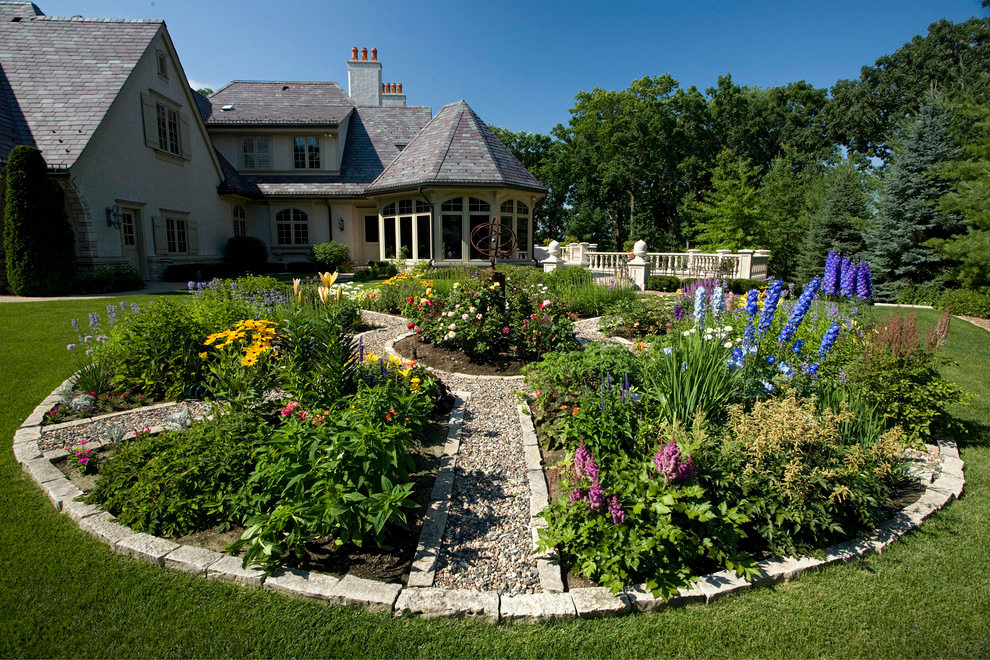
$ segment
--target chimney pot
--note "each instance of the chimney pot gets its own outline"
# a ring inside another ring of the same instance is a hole
[[[368,51],[366,47],[361,48],[361,60],[363,61],[367,61],[367,59]]]
[[[372,48],[371,51],[371,60],[373,61],[377,61],[378,53],[377,48]]]
[[[398,94],[402,94],[402,83],[399,83],[398,86]]]
[[[383,82],[381,85],[381,89],[383,94],[386,93],[386,86]]]
[[[387,93],[392,94],[393,92],[393,85],[390,83],[389,83],[385,86],[387,86]]]
[[[358,58],[358,49],[357,47],[353,47],[351,52],[352,58],[355,62]]]

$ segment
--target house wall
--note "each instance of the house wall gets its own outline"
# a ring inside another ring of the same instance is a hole
[[[339,173],[342,150],[338,147],[341,143],[337,129],[299,129],[281,132],[266,130],[245,129],[240,131],[212,128],[210,133],[216,148],[241,174],[288,173],[304,176],[308,173]],[[247,136],[269,137],[271,152],[271,169],[245,169],[241,150],[242,138]],[[319,138],[320,150],[320,169],[294,169],[294,138],[298,136],[314,136]]]
[[[222,256],[226,240],[232,235],[230,205],[219,198],[216,191],[222,176],[184,75],[163,29],[152,41],[123,87],[85,149],[70,170],[71,179],[83,206],[88,209],[89,218],[74,218],[75,222],[91,222],[86,238],[91,242],[91,255],[84,260],[94,264],[126,261],[120,229],[108,227],[104,209],[115,204],[140,209],[138,240],[146,278],[158,279],[168,263],[214,261]],[[151,89],[177,106],[183,140],[182,157],[167,155],[147,145],[143,98]],[[160,239],[156,241],[155,220],[161,218],[163,208],[184,214],[191,234],[188,252],[168,254]],[[165,52],[167,59],[167,80],[158,74],[158,51]]]

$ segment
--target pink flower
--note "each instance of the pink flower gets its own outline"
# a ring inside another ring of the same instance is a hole
[[[416,325],[412,322],[408,322],[410,323],[407,323],[407,329],[413,329],[415,326]]]
[[[502,332],[504,333],[502,334],[507,334],[510,332],[510,328],[508,327],[503,327]]]
[[[309,414],[307,411],[303,410],[304,411],[300,411],[297,415],[300,420],[305,420],[308,418]]]
[[[408,304],[409,302],[410,304],[414,302],[414,298],[412,297],[408,297],[407,300]]]

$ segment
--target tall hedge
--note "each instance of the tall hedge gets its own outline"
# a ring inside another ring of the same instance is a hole
[[[51,295],[70,290],[74,283],[75,269],[73,231],[64,211],[63,194],[59,186],[49,178],[45,161],[38,149],[22,145],[14,148],[10,153],[6,167],[3,243],[5,253],[8,284],[16,295]]]

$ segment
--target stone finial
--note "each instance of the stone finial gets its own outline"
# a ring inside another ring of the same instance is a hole
[[[361,49],[361,60],[363,61],[367,61],[368,57],[368,51],[366,47]]]
[[[550,257],[555,258],[559,258],[561,253],[560,244],[558,241],[554,240],[549,243],[548,248],[548,253]]]
[[[377,61],[378,59],[378,53],[377,48],[372,48],[371,51],[371,61]]]
[[[647,254],[647,246],[644,240],[639,240],[634,244],[633,249],[633,253],[636,257],[641,258]]]
[[[353,47],[351,53],[352,57],[350,58],[354,61],[358,60],[358,49],[357,47]]]

